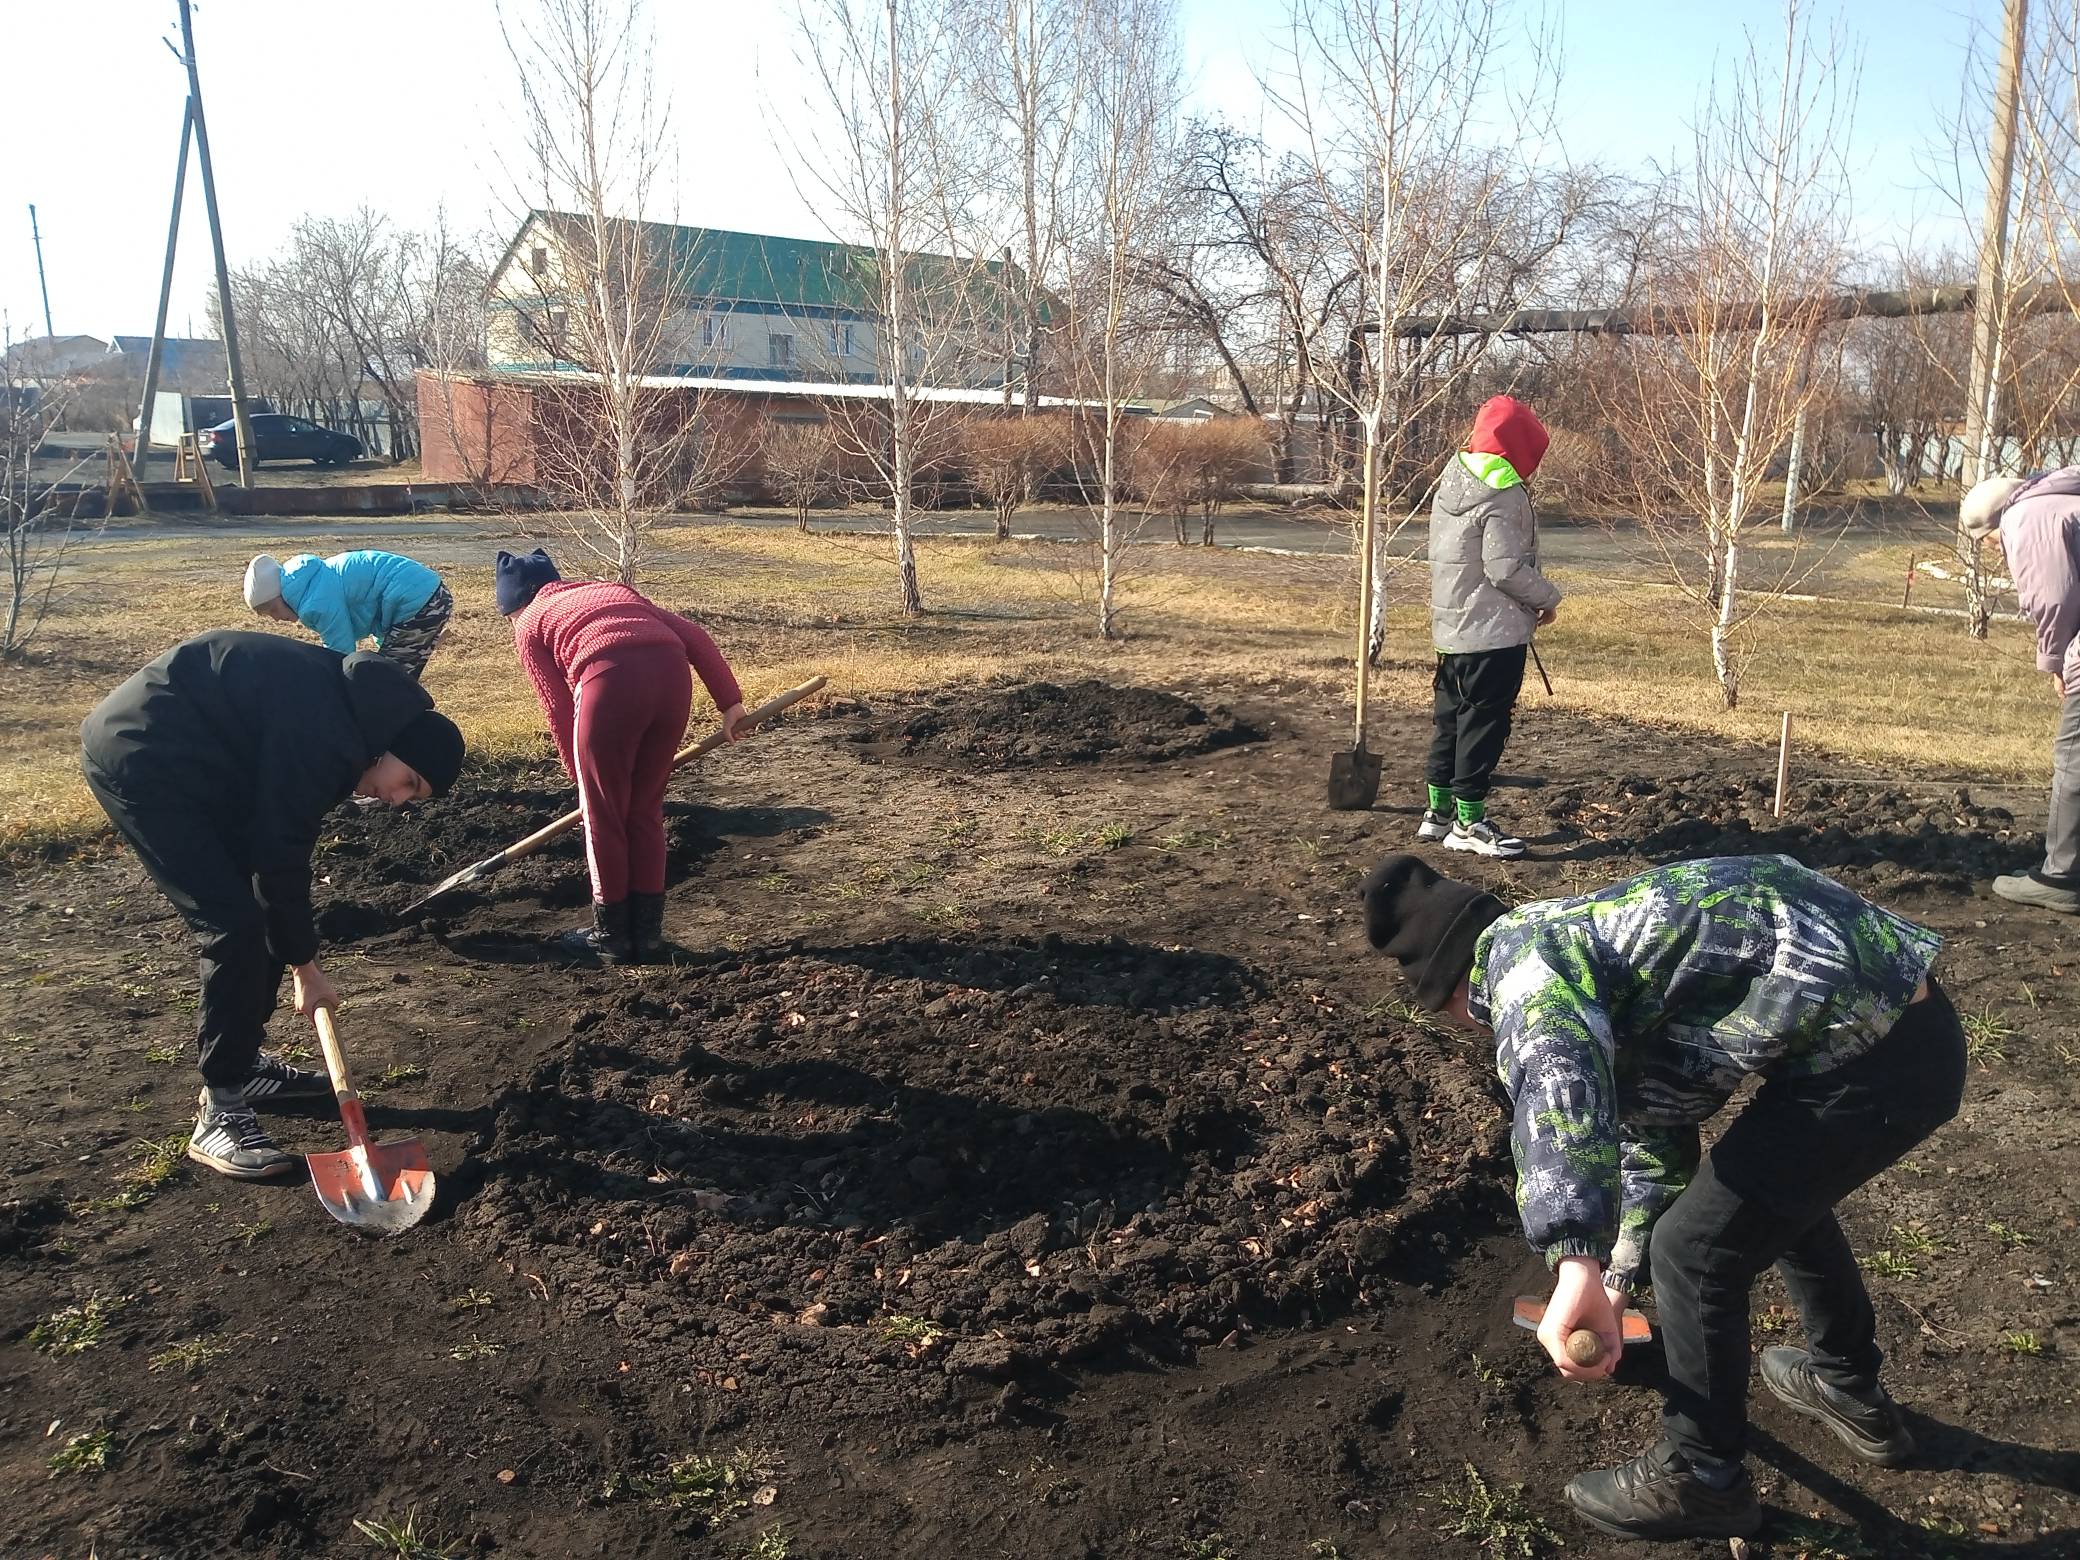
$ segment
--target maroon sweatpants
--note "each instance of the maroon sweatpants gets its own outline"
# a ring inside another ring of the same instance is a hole
[[[666,840],[662,808],[674,754],[685,731],[691,705],[691,671],[682,647],[639,646],[618,650],[589,666],[575,695],[574,747],[593,893],[599,903],[618,903],[631,892],[657,894],[665,888]]]

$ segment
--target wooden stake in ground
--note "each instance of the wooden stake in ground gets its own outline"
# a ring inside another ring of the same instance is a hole
[[[1793,716],[1787,711],[1783,713],[1774,805],[1774,816],[1780,819],[1784,816],[1788,779],[1789,745]]]

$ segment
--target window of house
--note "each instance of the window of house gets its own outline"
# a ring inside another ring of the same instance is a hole
[[[853,328],[849,322],[831,322],[829,326],[830,346],[831,353],[838,357],[850,357],[854,351]]]
[[[546,276],[548,269],[548,252],[545,246],[538,245],[533,247],[530,267],[532,274],[538,277]]]
[[[726,349],[730,346],[729,323],[725,316],[709,315],[703,319],[701,333],[701,344],[704,349]]]
[[[769,366],[778,368],[792,367],[794,338],[791,334],[781,334],[775,333],[768,336],[769,354]]]
[[[549,344],[556,355],[561,356],[565,354],[568,332],[568,311],[559,309],[549,312]]]

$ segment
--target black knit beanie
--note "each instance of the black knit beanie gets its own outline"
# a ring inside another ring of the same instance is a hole
[[[406,764],[429,784],[435,796],[443,795],[451,788],[459,773],[465,753],[464,738],[454,723],[436,710],[428,709],[419,714],[390,740],[387,751]]]
[[[1369,942],[1402,964],[1404,976],[1413,981],[1415,1002],[1431,1012],[1442,1011],[1471,968],[1476,941],[1482,932],[1508,909],[1500,899],[1469,884],[1442,877],[1417,856],[1402,854],[1388,857],[1368,874],[1361,890]]]
[[[511,616],[529,605],[545,584],[561,579],[558,570],[545,550],[538,548],[528,555],[520,556],[501,550],[497,553],[495,565],[495,587],[497,608],[503,616]]]

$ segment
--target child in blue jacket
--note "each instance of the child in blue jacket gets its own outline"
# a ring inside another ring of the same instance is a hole
[[[294,555],[285,565],[265,553],[252,558],[244,578],[244,598],[250,609],[281,622],[299,622],[317,634],[327,647],[343,655],[353,653],[363,638],[375,638],[377,652],[419,679],[449,619],[454,604],[450,593],[434,570],[410,558],[380,551],[356,550],[321,559],[311,554]]]

